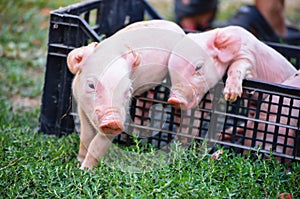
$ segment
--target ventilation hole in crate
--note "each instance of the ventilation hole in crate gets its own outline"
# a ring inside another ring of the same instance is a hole
[[[94,9],[90,10],[86,12],[81,14],[80,17],[84,19],[93,29],[97,24],[97,19],[99,16],[98,17],[99,13],[99,10],[97,9]]]

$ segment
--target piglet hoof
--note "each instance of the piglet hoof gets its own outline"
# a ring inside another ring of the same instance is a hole
[[[226,85],[224,89],[224,97],[226,101],[233,102],[237,100],[237,98],[241,96],[242,92],[242,87],[238,86],[232,87]]]
[[[232,102],[236,101],[237,97],[236,95],[229,94],[225,93],[224,96],[226,101]]]
[[[92,171],[92,167],[83,166],[83,164],[80,168],[80,170],[84,170],[82,171],[87,170],[88,172]]]
[[[97,160],[93,158],[89,158],[87,157],[82,163],[80,169],[81,170],[83,170],[88,169],[86,170],[91,171],[94,166],[97,166],[98,162]]]
[[[77,157],[77,159],[82,165],[82,161],[83,162],[85,157],[79,154]]]
[[[89,173],[92,169],[94,165],[95,167],[96,165],[89,164],[84,162],[83,162],[81,165],[80,170],[86,170],[86,168]]]

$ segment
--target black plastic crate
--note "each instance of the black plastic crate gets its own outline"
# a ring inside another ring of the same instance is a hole
[[[102,37],[107,37],[127,25],[134,22],[143,20],[146,18],[157,19],[161,18],[157,12],[145,1],[141,0],[95,0],[71,5],[67,7],[52,11],[50,15],[49,37],[45,79],[43,91],[41,111],[39,121],[39,131],[49,134],[60,135],[68,134],[74,131],[74,124],[73,117],[70,113],[72,108],[71,83],[74,76],[68,70],[66,61],[67,55],[73,49],[87,44],[92,41],[100,42]]]
[[[126,125],[137,128],[136,132],[142,144],[150,144],[162,149],[171,143],[176,140],[181,141],[182,144],[188,146],[192,140],[196,140],[200,142],[207,139],[212,152],[217,145],[223,146],[228,149],[232,149],[237,153],[245,154],[249,149],[253,152],[259,151],[266,156],[271,152],[263,148],[268,144],[273,151],[272,154],[277,157],[279,161],[286,162],[291,160],[300,162],[300,88],[296,88],[282,85],[277,85],[259,81],[244,80],[243,87],[245,93],[255,93],[258,97],[253,98],[251,94],[243,96],[233,103],[226,102],[222,93],[225,84],[221,81],[215,88],[211,89],[202,102],[199,107],[192,110],[192,114],[186,115],[185,112],[179,112],[170,107],[166,101],[169,93],[170,83],[165,83],[148,92],[140,96],[135,97],[131,106],[131,119],[133,120]],[[131,145],[132,141],[126,133],[115,138],[117,142],[127,145]],[[294,144],[290,144],[285,141],[281,143],[276,142],[279,135],[284,140],[289,139]],[[273,126],[274,131],[268,131],[266,127],[258,129],[257,125]],[[257,137],[258,133],[274,137],[270,141],[265,137]],[[276,122],[269,119],[270,113],[276,115]],[[279,127],[286,129],[282,135],[278,134]],[[287,135],[288,130],[293,130],[295,135]],[[284,99],[291,101],[289,104],[283,104]],[[259,117],[262,113],[267,114],[266,118]],[[274,102],[270,101],[277,96],[279,100]],[[148,93],[154,93],[160,95],[160,97],[154,96]],[[281,152],[275,152],[279,147],[283,148]],[[271,110],[271,106],[276,106],[276,111]],[[246,145],[244,141],[251,141],[251,144]],[[266,110],[262,110],[262,105],[267,106]],[[257,105],[254,107],[250,106],[250,102]],[[245,134],[246,130],[250,133],[250,137]],[[253,121],[253,126],[246,122]],[[188,123],[183,122],[184,119],[188,119]],[[286,155],[287,150],[293,151]],[[291,109],[297,112],[292,114]],[[243,129],[241,134],[238,129]],[[213,98],[210,98],[210,94],[213,94]],[[251,112],[257,115],[251,116]],[[282,118],[288,121],[282,122]],[[132,132],[132,129],[125,131]],[[149,104],[153,104],[149,109]],[[284,113],[280,111],[286,109]],[[261,148],[256,146],[261,144]],[[226,135],[230,137],[225,139]],[[139,120],[135,120],[136,116]],[[294,119],[294,122],[289,122]]]
[[[236,103],[227,103],[227,110],[225,113],[225,124],[221,132],[222,138],[215,142],[230,148],[231,148],[240,153],[246,153],[249,149],[253,152],[259,151],[264,153],[264,155],[269,154],[271,149],[273,155],[278,157],[281,162],[288,162],[291,160],[295,160],[300,161],[300,88],[298,88],[282,85],[278,85],[257,81],[249,81],[245,80],[243,83],[243,88],[246,93],[255,93],[256,97],[252,98],[252,94],[239,98]],[[225,139],[226,135],[229,135],[229,139]],[[251,104],[255,104],[254,108]],[[248,134],[244,133],[248,130]]]
[[[73,49],[87,44],[92,41],[101,42],[102,37],[108,37],[118,30],[131,23],[144,20],[147,18],[158,19],[162,17],[144,0],[99,0],[76,4],[51,12],[48,50],[45,80],[39,124],[39,131],[48,134],[53,134],[59,136],[66,135],[76,131],[77,116],[74,107],[71,92],[71,84],[73,76],[68,70],[66,61],[67,55]],[[249,112],[253,111],[247,102],[255,100],[258,105],[256,110],[259,116],[261,103],[272,104],[263,98],[253,99],[249,96],[240,98],[234,103],[225,102],[222,94],[223,82],[221,82],[207,94],[200,105],[189,114],[182,111],[175,110],[167,104],[170,85],[168,78],[165,82],[140,96],[134,97],[129,110],[126,133],[134,131],[139,135],[140,143],[148,143],[162,148],[175,140],[180,140],[188,145],[193,138],[200,141],[206,139],[210,140],[212,148],[218,144],[242,153],[251,149],[255,151],[254,146],[256,141],[263,145],[272,144],[274,150],[278,147],[275,142],[270,143],[265,140],[258,140],[255,136],[258,130],[244,125],[246,120],[254,120],[256,124],[270,122],[255,118],[249,117]],[[260,96],[277,96],[281,98],[288,98],[294,100],[300,100],[300,89],[291,88],[284,86],[255,81],[244,81],[243,89],[247,92],[255,91]],[[273,153],[283,161],[287,159],[300,161],[299,114],[297,125],[274,123],[276,129],[282,126],[286,128],[295,130],[295,136],[288,139],[294,139],[293,154],[288,156],[282,153]],[[267,43],[286,57],[296,68],[300,69],[300,48],[276,43]],[[129,145],[133,141],[128,134],[124,133],[115,138],[116,142]],[[253,131],[253,136],[249,138],[236,132],[240,128]],[[255,143],[248,147],[243,143],[250,139]],[[292,148],[285,143],[280,146],[289,149]],[[293,117],[279,114],[279,117]],[[230,139],[224,139],[225,135],[229,135]],[[260,150],[266,154],[267,150]],[[292,107],[287,107],[297,109],[300,107]],[[210,94],[215,95],[212,99]],[[221,134],[222,139],[218,139]]]

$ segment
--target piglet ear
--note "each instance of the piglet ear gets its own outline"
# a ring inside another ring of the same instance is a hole
[[[68,55],[67,60],[68,67],[71,72],[71,73],[76,74],[80,68],[81,63],[84,55],[84,51],[80,48],[79,49],[75,49],[71,51]]]
[[[141,59],[140,55],[136,52],[135,51],[131,51],[131,52],[123,56],[126,60],[131,67],[132,65],[132,69],[134,69],[140,65]]]
[[[240,36],[228,31],[228,33],[224,28],[223,30],[219,29],[218,29],[210,39],[208,40],[207,45],[209,52],[213,57],[217,57],[221,62],[226,63],[230,62],[237,54],[240,50],[242,41]]]
[[[76,74],[81,68],[83,63],[89,55],[93,52],[95,48],[98,44],[97,42],[94,42],[86,46],[79,48],[77,48],[73,50],[68,54],[67,61],[68,67],[70,71],[74,74]]]

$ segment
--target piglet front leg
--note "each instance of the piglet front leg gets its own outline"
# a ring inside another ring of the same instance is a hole
[[[92,168],[92,167],[97,165],[98,163],[99,158],[103,157],[105,153],[110,145],[114,137],[114,135],[102,134],[104,133],[99,132],[94,138],[90,144],[85,158],[81,165],[80,169],[83,170],[86,168],[88,168],[89,172]]]
[[[240,60],[242,61],[237,61],[235,62],[231,65],[229,67],[227,75],[228,75],[226,82],[226,84],[224,90],[224,97],[226,101],[228,101],[232,102],[236,101],[237,97],[241,97],[243,91],[242,88],[243,79],[252,77],[251,68],[250,64],[248,62],[244,61]]]
[[[85,114],[79,105],[78,106],[78,111],[81,123],[80,126],[80,143],[79,150],[77,158],[80,163],[82,163],[84,160],[88,151],[89,146],[91,142],[94,138],[97,132],[96,131],[93,127]]]

